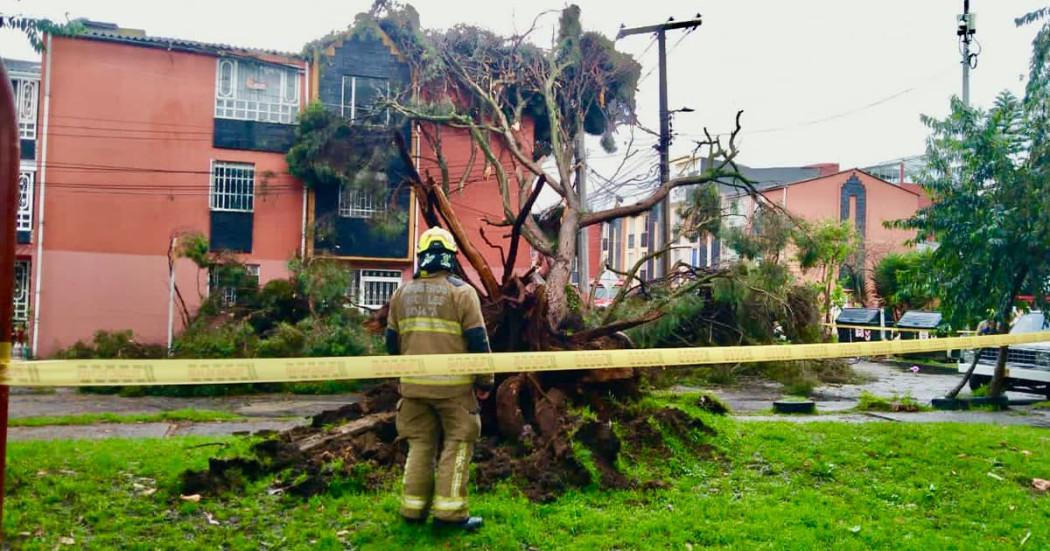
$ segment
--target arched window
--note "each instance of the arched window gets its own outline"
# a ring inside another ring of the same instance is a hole
[[[219,61],[218,97],[233,97],[235,77],[235,65],[233,60],[227,59],[223,59]]]

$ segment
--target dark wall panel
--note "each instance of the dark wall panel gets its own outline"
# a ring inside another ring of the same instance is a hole
[[[253,213],[249,212],[239,212],[211,211],[210,247],[212,251],[226,251],[246,253],[250,253],[252,249]]]
[[[214,123],[213,146],[217,148],[234,149],[273,152],[283,153],[288,151],[294,141],[295,133],[295,125],[215,118]]]
[[[352,75],[390,79],[392,90],[396,90],[410,81],[408,67],[400,62],[379,39],[356,37],[343,43],[341,47],[337,48],[334,56],[324,56],[321,61],[318,93],[320,100],[329,106],[339,106],[342,100],[342,76]]]
[[[35,159],[35,150],[36,140],[20,139],[20,160],[31,160]]]
[[[409,256],[408,232],[409,200],[409,187],[396,184],[406,181],[408,172],[399,156],[393,154],[385,167],[392,191],[396,191],[395,203],[397,214],[404,221],[392,231],[387,223],[381,230],[373,220],[338,216],[338,188],[334,186],[315,190],[315,216],[314,249],[316,254],[349,257],[362,257],[382,259],[403,259]],[[334,55],[322,57],[319,68],[318,97],[325,105],[337,109],[343,100],[343,76],[358,76],[389,79],[391,91],[395,92],[411,81],[408,66],[399,61],[378,38],[357,36],[348,40],[335,50]],[[354,138],[362,143],[358,147],[383,147],[396,148],[391,132],[402,132],[405,140],[410,141],[407,127],[381,127],[368,127],[369,136],[359,135]]]
[[[370,219],[352,218],[338,216],[338,189],[334,187],[316,190],[315,195],[315,253],[334,256],[378,258],[383,259],[403,259],[408,257],[408,226],[407,219],[392,232],[388,226],[381,229]],[[409,216],[409,191],[405,186],[398,190],[396,201],[397,213],[402,216]]]

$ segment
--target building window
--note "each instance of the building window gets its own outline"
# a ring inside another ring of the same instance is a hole
[[[32,231],[34,185],[35,173],[31,171],[22,171],[19,175],[18,183],[19,195],[18,208],[16,220],[16,231]]]
[[[635,236],[632,232],[631,234],[628,234],[627,245],[628,248],[634,248]]]
[[[213,270],[209,272],[209,289],[211,293],[220,295],[220,304],[224,307],[231,307],[236,305],[238,296],[237,291],[240,283],[244,283],[258,287],[260,274],[260,266],[256,264],[245,264],[243,267],[248,278],[247,282],[230,281],[230,272],[225,270]]]
[[[613,220],[609,226],[609,245],[611,250],[610,255],[610,263],[613,268],[623,270],[623,258],[621,224],[621,220]]]
[[[603,237],[602,240],[601,244],[601,248],[602,252],[605,252],[609,250],[609,238],[607,237]]]
[[[217,72],[215,117],[220,118],[289,124],[296,123],[299,108],[299,69],[239,59],[223,58],[218,61]]]
[[[360,307],[371,309],[379,308],[386,304],[400,284],[402,275],[400,271],[392,270],[358,270],[354,272],[351,288],[351,302]]]
[[[254,165],[249,163],[236,163],[220,161],[214,161],[212,165],[210,192],[210,209],[216,211],[253,212],[254,206]]]
[[[29,284],[30,264],[28,260],[16,260],[14,267],[13,315],[12,319],[16,322],[24,322],[28,321],[29,307]]]
[[[642,222],[642,227],[640,237],[640,246],[644,248],[649,246],[649,235],[648,231],[649,225],[649,215],[644,215]]]
[[[377,101],[390,94],[389,80],[384,78],[344,75],[342,82],[341,116],[350,120],[383,125],[389,124],[390,118],[389,109],[378,109],[375,105]]]
[[[23,139],[32,140],[36,138],[37,113],[39,81],[28,79],[12,79],[17,114],[19,137]]]
[[[370,219],[385,213],[387,209],[387,204],[385,199],[378,197],[376,193],[363,190],[353,190],[343,186],[340,190],[338,201],[338,215],[341,217]]]

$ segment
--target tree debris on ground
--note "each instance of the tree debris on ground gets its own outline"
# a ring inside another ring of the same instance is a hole
[[[606,402],[596,419],[575,412],[566,393],[556,394],[548,408],[524,414],[520,437],[509,442],[494,431],[484,434],[475,449],[476,487],[482,492],[508,480],[533,502],[549,502],[569,489],[596,486],[607,489],[647,488],[662,487],[661,480],[634,480],[620,469],[621,457],[633,463],[652,461],[651,457],[668,457],[668,438],[673,438],[698,455],[713,456],[713,450],[703,440],[716,432],[701,420],[675,408],[643,409]],[[310,424],[278,433],[253,445],[249,457],[212,458],[207,469],[182,473],[180,492],[184,495],[217,496],[242,489],[249,483],[274,475],[270,492],[307,497],[338,487],[377,489],[393,483],[405,461],[407,445],[398,438],[394,423],[398,393],[392,382],[369,389],[363,401],[315,415]]]

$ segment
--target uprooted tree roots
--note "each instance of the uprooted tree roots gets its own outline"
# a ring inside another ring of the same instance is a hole
[[[503,481],[511,481],[532,501],[551,501],[568,489],[585,487],[595,483],[604,488],[660,487],[663,483],[658,480],[634,481],[621,471],[619,458],[635,463],[647,456],[667,457],[668,450],[666,438],[671,437],[690,447],[696,454],[710,454],[711,448],[697,440],[700,434],[714,434],[714,430],[679,409],[667,408],[644,411],[635,406],[600,399],[598,387],[607,393],[614,389],[590,383],[585,394],[554,386],[544,392],[535,375],[517,375],[514,383],[501,385],[500,391],[484,411],[486,432],[475,448],[476,486],[483,491]],[[387,383],[367,391],[364,401],[314,415],[311,424],[278,433],[252,446],[252,456],[210,460],[208,470],[183,472],[181,491],[186,494],[216,495],[243,487],[248,482],[276,474],[275,482],[269,491],[305,497],[324,492],[333,486],[376,489],[390,483],[399,473],[405,461],[407,445],[397,438],[395,423],[397,396],[395,385]],[[570,404],[588,405],[596,418],[586,419],[572,412]],[[513,411],[513,415],[495,415],[497,405],[500,412]]]

